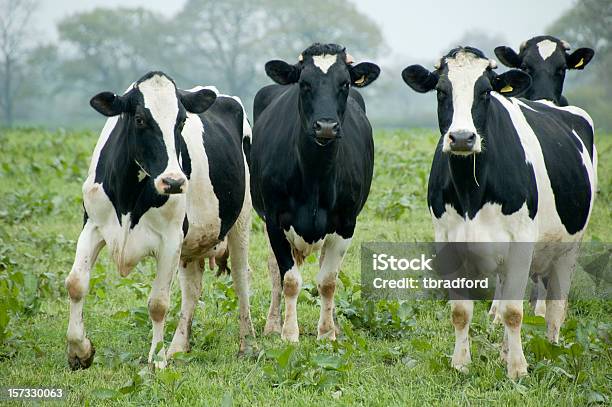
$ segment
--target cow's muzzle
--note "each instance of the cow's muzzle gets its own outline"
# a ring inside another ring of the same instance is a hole
[[[466,153],[473,152],[476,141],[477,136],[474,132],[466,131],[458,131],[449,133],[449,137],[450,151],[457,153]]]
[[[315,142],[320,146],[326,146],[340,137],[340,127],[339,123],[333,120],[325,119],[315,121],[314,126],[313,124]]]
[[[187,188],[187,181],[185,175],[173,174],[162,174],[156,181],[155,186],[158,192],[165,195],[174,194],[181,194],[186,192]]]

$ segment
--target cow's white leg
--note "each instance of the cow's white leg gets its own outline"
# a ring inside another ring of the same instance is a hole
[[[67,334],[67,354],[69,366],[74,370],[81,368],[88,368],[93,361],[95,350],[91,342],[86,336],[83,319],[83,311],[84,299],[89,289],[90,272],[100,251],[104,247],[105,243],[100,233],[89,219],[84,226],[77,243],[75,258],[71,271],[64,282],[70,298],[70,313]]]
[[[263,333],[267,335],[271,333],[281,333],[281,315],[280,311],[281,299],[281,293],[280,270],[274,254],[270,246],[268,238],[266,233],[266,240],[268,243],[268,268],[272,286],[271,289],[271,299],[266,322]]]
[[[282,339],[292,342],[299,342],[299,329],[297,319],[297,301],[302,284],[302,278],[296,264],[284,275],[283,286],[283,291],[285,299],[285,317],[282,329],[281,336]]]
[[[471,362],[471,358],[469,338],[469,328],[473,313],[473,301],[469,300],[450,300],[451,306],[452,323],[455,329],[455,344],[454,351],[451,363],[454,368],[463,372],[467,372],[467,365]]]
[[[165,368],[167,362],[165,349],[163,345],[165,322],[167,310],[169,305],[170,289],[173,275],[179,264],[180,253],[182,241],[182,230],[173,237],[169,233],[163,238],[161,250],[157,258],[157,272],[156,277],[153,282],[148,304],[148,308],[153,328],[152,342],[148,358],[149,364],[153,363],[155,368],[160,369]],[[156,358],[155,353],[159,343],[163,343]]]
[[[547,291],[541,276],[538,276],[537,283],[537,298],[536,303],[534,309],[534,315],[539,316],[546,317],[546,303]]]
[[[499,299],[501,296],[501,290],[502,282],[498,274],[496,277],[496,286],[494,296],[488,315],[493,318],[493,324],[501,324],[501,315],[499,311],[500,306],[499,305]]]
[[[248,264],[248,257],[249,239],[251,220],[251,203],[250,196],[247,189],[247,191],[243,208],[236,222],[228,233],[228,246],[230,255],[231,269],[231,274],[235,291],[239,301],[239,332],[240,338],[239,353],[242,354],[255,344],[254,342],[255,334],[251,319],[249,296],[249,276],[250,270]]]
[[[501,311],[505,329],[505,344],[502,344],[502,359],[506,360],[508,376],[513,379],[523,376],[527,374],[527,363],[522,350],[521,331],[523,312],[523,304],[521,300],[501,300]]]
[[[168,359],[174,354],[178,352],[188,352],[190,349],[189,340],[191,332],[192,321],[194,312],[201,294],[203,269],[200,265],[199,261],[193,261],[185,265],[181,264],[179,271],[179,277],[181,292],[181,309],[179,321],[172,341],[167,353]]]
[[[565,318],[567,307],[567,300],[571,285],[571,280],[573,276],[576,265],[576,260],[578,253],[578,245],[577,245],[559,258],[554,265],[548,281],[547,293],[546,310],[547,337],[550,342],[554,343],[558,343],[559,339],[560,330]]]
[[[320,318],[318,324],[318,339],[327,337],[335,341],[336,337],[335,325],[333,317],[334,307],[334,297],[338,272],[344,256],[351,242],[351,239],[344,239],[340,236],[335,234],[327,237],[324,242],[323,251],[324,255],[322,258],[320,271],[317,275],[317,286],[321,300]]]

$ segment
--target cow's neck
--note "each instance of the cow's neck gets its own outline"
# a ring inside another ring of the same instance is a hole
[[[464,213],[471,214],[475,213],[485,202],[485,193],[487,186],[489,171],[489,159],[487,151],[484,151],[476,155],[464,156],[449,155],[447,159],[453,187],[454,191]]]
[[[323,147],[317,146],[310,136],[301,133],[296,142],[296,148],[298,159],[300,169],[306,181],[314,182],[319,181],[326,181],[331,178],[335,178],[337,169],[337,159],[339,148],[339,140],[334,141],[330,145]]]

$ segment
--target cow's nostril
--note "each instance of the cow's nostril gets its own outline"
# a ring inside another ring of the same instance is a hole
[[[468,141],[473,142],[475,141],[476,137],[477,136],[473,133],[469,136]]]
[[[449,138],[451,143],[454,143],[455,141],[455,137],[451,134],[449,134]]]
[[[316,121],[313,126],[315,131],[320,131],[322,129],[322,125],[320,121]]]

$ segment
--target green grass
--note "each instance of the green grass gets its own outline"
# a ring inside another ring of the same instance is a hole
[[[441,301],[396,304],[383,302],[368,311],[358,296],[351,295],[359,283],[359,253],[361,241],[427,241],[433,238],[425,197],[428,172],[438,134],[428,130],[377,133],[375,174],[370,198],[359,220],[355,238],[342,267],[343,280],[337,298],[340,309],[356,313],[355,324],[340,316],[346,335],[335,344],[315,339],[318,309],[314,277],[316,271],[314,258],[303,271],[305,286],[298,305],[301,341],[296,347],[284,345],[278,337],[261,337],[268,305],[269,293],[266,246],[260,220],[254,220],[249,261],[252,269],[252,313],[260,349],[266,350],[257,358],[238,358],[238,325],[234,294],[227,279],[217,280],[211,271],[205,273],[203,294],[193,322],[192,353],[175,362],[163,373],[151,373],[146,362],[151,334],[145,303],[154,270],[153,261],[142,262],[127,279],[122,279],[104,251],[92,273],[92,287],[86,301],[84,316],[87,332],[97,348],[96,360],[89,370],[70,372],[64,353],[69,301],[62,283],[70,269],[82,220],[80,189],[97,136],[96,132],[47,132],[40,130],[15,130],[0,134],[0,386],[27,387],[61,387],[67,390],[69,404],[112,404],[273,405],[353,404],[370,405],[580,405],[612,402],[611,303],[602,301],[577,301],[572,304],[560,347],[553,347],[543,340],[542,320],[527,317],[523,332],[525,354],[530,365],[530,375],[516,383],[506,378],[499,356],[502,328],[490,326],[486,314],[488,302],[478,302],[471,331],[473,364],[467,375],[454,372],[449,363],[454,341],[448,305]],[[611,187],[612,136],[599,134],[598,138],[600,191],[585,239],[612,242]],[[169,343],[177,319],[178,287],[175,283],[166,336]]]

